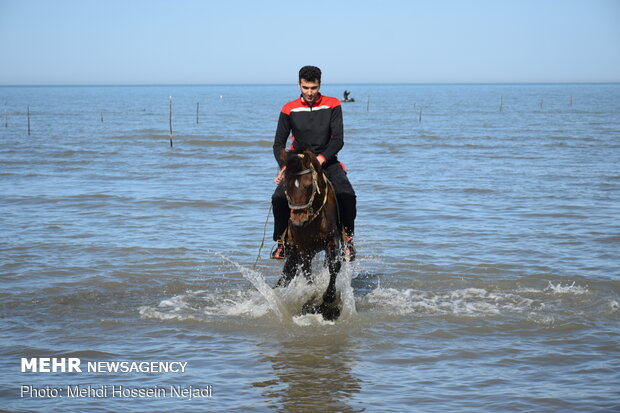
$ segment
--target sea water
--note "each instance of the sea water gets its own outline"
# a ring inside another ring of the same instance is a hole
[[[343,314],[335,323],[300,311],[305,300],[320,295],[329,275],[318,256],[313,267],[314,283],[298,278],[287,288],[273,290],[283,263],[269,260],[272,220],[265,226],[276,168],[271,148],[280,106],[299,95],[294,85],[91,87],[0,87],[0,266],[1,408],[7,411],[447,411],[620,411],[620,84],[450,85],[323,85],[323,93],[337,97],[347,88],[356,102],[343,104],[346,143],[340,155],[358,195],[357,260],[344,266],[337,283]],[[184,373],[130,372],[21,373],[21,358],[78,358],[86,362],[187,362]],[[33,393],[20,394],[21,386],[30,386]],[[57,387],[65,397],[51,397]],[[170,97],[172,101],[172,137],[170,129]]]

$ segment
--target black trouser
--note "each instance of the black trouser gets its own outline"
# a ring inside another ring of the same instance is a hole
[[[349,180],[339,161],[335,160],[327,163],[323,166],[323,170],[332,184],[335,191],[339,209],[340,221],[341,226],[349,236],[353,236],[354,232],[354,223],[356,216],[356,194]],[[277,186],[272,197],[272,202],[274,218],[274,229],[273,238],[275,242],[280,239],[287,228],[290,211],[286,197],[283,183]]]

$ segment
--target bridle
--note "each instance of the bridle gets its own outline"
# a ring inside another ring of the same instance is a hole
[[[329,185],[327,183],[327,178],[323,172],[323,179],[326,184],[324,192],[324,198],[320,207],[314,212],[312,206],[314,202],[315,196],[321,194],[321,190],[318,183],[318,174],[312,163],[311,163],[309,168],[296,173],[294,174],[297,176],[312,174],[312,185],[313,187],[311,195],[308,202],[302,205],[297,205],[293,204],[287,190],[285,188],[285,194],[287,199],[288,205],[291,210],[299,210],[308,209],[308,214],[310,217],[307,222],[308,223],[312,222],[319,214],[327,202]],[[297,154],[300,158],[304,158],[305,154]]]

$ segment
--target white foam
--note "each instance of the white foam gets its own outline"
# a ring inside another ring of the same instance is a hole
[[[555,294],[574,294],[576,295],[587,294],[590,292],[587,288],[579,286],[574,282],[570,285],[563,286],[560,282],[556,286],[551,282],[549,282],[548,286],[542,291],[547,292],[551,291]]]
[[[368,304],[394,314],[403,315],[418,313],[425,314],[447,314],[471,316],[490,315],[500,314],[504,312],[524,312],[543,308],[533,300],[515,294],[500,292],[490,292],[484,289],[474,288],[461,289],[452,291],[434,292],[409,289],[401,290],[379,287],[362,299]]]
[[[264,316],[272,310],[260,293],[253,291],[246,292],[236,291],[223,292],[219,291],[211,292],[200,290],[188,292],[162,300],[156,307],[148,306],[143,306],[138,309],[141,317],[165,320],[175,319],[180,321],[189,320],[204,320],[211,316],[246,316],[252,318],[258,318]]]
[[[181,296],[176,296],[169,298],[171,299],[164,300],[160,302],[159,307],[168,307],[172,308],[176,311],[179,311],[187,307],[187,303],[183,300],[184,296],[180,295]]]
[[[543,290],[534,288],[520,288],[516,291],[519,293],[531,293],[535,294],[543,292]]]
[[[543,326],[552,327],[554,326],[556,321],[554,316],[547,314],[542,314],[535,312],[528,314],[528,320],[536,324],[543,325]]]
[[[186,320],[195,319],[197,318],[188,314],[184,314],[173,312],[160,311],[155,308],[147,306],[138,307],[139,313],[143,318],[147,318],[165,320],[171,320],[173,319],[182,321]]]
[[[325,320],[322,315],[318,314],[306,314],[304,315],[294,316],[292,320],[296,324],[303,327],[333,325],[337,324],[333,321]]]

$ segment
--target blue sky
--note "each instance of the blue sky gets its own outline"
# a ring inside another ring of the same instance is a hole
[[[445,0],[411,1],[317,0],[308,2],[220,0],[216,1],[68,0],[0,0],[0,85],[61,84],[162,84],[283,83],[295,82],[298,67],[312,63],[323,68],[325,83],[546,82],[620,82],[620,0]]]

